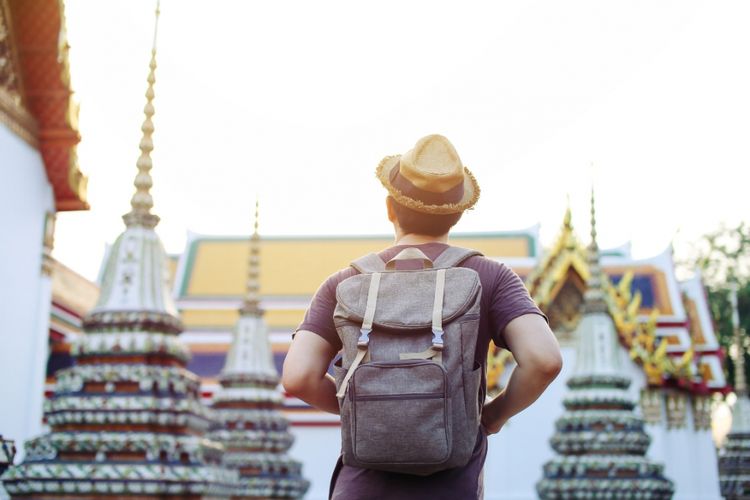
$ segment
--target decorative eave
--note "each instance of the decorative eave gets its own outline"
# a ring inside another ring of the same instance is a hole
[[[78,106],[73,97],[71,86],[63,0],[0,0],[0,22],[4,21],[9,35],[5,43],[10,45],[13,61],[13,86],[6,85],[0,79],[0,86],[6,87],[0,93],[0,119],[24,140],[40,151],[55,198],[56,210],[61,211],[84,210],[89,208],[86,198],[87,179],[79,169],[76,147],[80,140],[78,125]]]
[[[552,248],[546,254],[540,263],[527,278],[526,285],[530,294],[537,304],[543,309],[550,305],[561,288],[571,271],[575,272],[580,279],[580,283],[584,284],[589,278],[589,270],[586,261],[586,253],[574,232],[571,220],[571,212],[569,207],[566,212],[560,233]]]

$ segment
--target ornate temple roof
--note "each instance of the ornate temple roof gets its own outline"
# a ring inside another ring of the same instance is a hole
[[[9,62],[0,66],[0,123],[4,123],[29,144],[40,151],[54,195],[56,208],[60,211],[89,209],[86,199],[87,178],[80,171],[77,158],[76,147],[80,140],[78,128],[78,106],[74,100],[71,86],[68,53],[69,47],[66,36],[64,6],[62,0],[0,0],[0,57]]]
[[[662,253],[649,259],[634,260],[623,250],[604,252],[601,261],[606,275],[604,285],[609,312],[613,316],[622,346],[630,351],[632,357],[642,365],[651,386],[673,385],[699,393],[728,390],[722,365],[722,356],[715,333],[707,300],[699,274],[690,280],[680,283],[676,277],[671,247]],[[563,341],[570,336],[580,320],[580,308],[587,288],[585,284],[589,278],[590,264],[586,262],[586,251],[575,236],[569,209],[566,214],[557,240],[526,280],[531,295],[550,318],[552,328]]]

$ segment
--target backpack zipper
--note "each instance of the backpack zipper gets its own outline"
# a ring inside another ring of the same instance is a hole
[[[413,393],[409,394],[390,394],[374,395],[352,396],[353,401],[363,401],[386,400],[395,400],[418,399],[437,399],[446,397],[444,393]]]

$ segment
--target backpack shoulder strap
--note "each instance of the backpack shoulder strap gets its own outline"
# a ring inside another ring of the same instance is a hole
[[[370,253],[352,262],[350,265],[362,274],[366,274],[384,271],[386,266],[382,259],[375,253]]]
[[[473,256],[479,256],[484,255],[480,252],[472,249],[451,246],[443,251],[435,260],[433,264],[434,268],[446,268],[455,267],[467,259]]]

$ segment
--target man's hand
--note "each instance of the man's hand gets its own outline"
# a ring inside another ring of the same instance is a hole
[[[485,403],[482,411],[481,420],[481,424],[488,436],[499,432],[505,424],[507,422],[501,416],[497,415],[495,410],[497,405],[493,406],[489,403]],[[496,397],[494,401],[503,396],[502,394]]]
[[[330,363],[336,354],[334,347],[320,336],[310,331],[301,330],[297,332],[285,358],[282,375],[282,384],[286,392],[321,410],[331,413],[338,414],[339,408],[334,380],[327,373]]]
[[[504,332],[505,341],[514,356],[517,366],[513,371],[504,391],[484,406],[481,421],[488,434],[497,433],[510,418],[533,403],[559,373],[562,367],[562,358],[557,340],[542,317],[535,314],[528,314],[516,318],[507,325]]]

